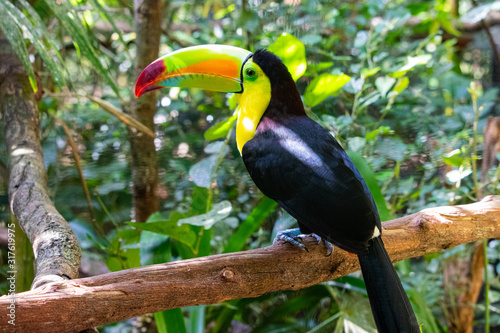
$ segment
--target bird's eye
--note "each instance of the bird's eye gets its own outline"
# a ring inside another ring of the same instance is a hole
[[[256,74],[255,70],[254,70],[250,68],[249,68],[247,69],[246,70],[246,74],[249,78],[253,78]]]

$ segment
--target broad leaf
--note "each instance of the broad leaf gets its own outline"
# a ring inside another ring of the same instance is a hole
[[[444,154],[442,158],[444,163],[451,166],[460,167],[464,162],[464,157],[463,157],[461,152],[458,148],[448,153]]]
[[[206,229],[210,229],[214,224],[224,219],[229,215],[232,210],[231,202],[227,201],[223,201],[216,204],[214,204],[212,209],[208,213],[189,217],[181,219],[176,223],[180,226],[183,225],[190,225],[201,226]]]
[[[393,217],[387,207],[386,201],[377,182],[376,178],[374,173],[370,167],[359,153],[348,150],[347,149],[347,153],[362,176],[370,191],[373,197],[378,210],[381,221],[386,221],[392,219]]]
[[[397,82],[392,91],[397,92],[395,93],[399,94],[407,88],[409,84],[409,78],[407,77],[401,77]]]
[[[160,312],[154,313],[155,322],[156,324],[158,333],[185,333],[187,332],[185,324],[184,319],[183,313],[181,308],[176,308],[174,309],[167,310]]]
[[[196,185],[200,187],[209,188],[212,182],[212,178],[217,167],[220,162],[229,151],[228,147],[223,140],[211,143],[205,147],[204,152],[211,155],[203,159],[199,162],[192,166],[189,171],[189,175],[192,180]]]
[[[265,196],[260,203],[254,208],[252,212],[233,235],[229,240],[222,253],[236,252],[242,250],[244,247],[248,238],[259,228],[264,221],[275,208],[277,204],[275,201]]]
[[[276,41],[266,49],[279,57],[287,67],[292,76],[295,81],[302,76],[305,72],[307,68],[305,53],[305,48],[303,43],[293,36],[284,32]]]
[[[387,137],[379,138],[376,142],[374,147],[376,152],[385,157],[393,160],[397,162],[401,162],[403,160],[405,152],[407,148],[405,143],[398,137]]]
[[[324,73],[315,78],[309,85],[306,89],[304,96],[304,100],[306,104],[312,107],[317,105],[327,98],[331,96],[335,93],[347,83],[351,78],[345,74],[335,75],[327,73]]]
[[[44,38],[49,34],[43,23],[35,11],[28,4],[27,6],[31,9],[30,14],[38,26],[34,26],[28,18],[18,8],[8,1],[2,0],[0,2],[4,3],[7,10],[18,26],[23,28],[24,35],[28,37],[35,48],[40,55],[49,70],[54,77],[57,84],[61,86],[67,86],[62,69],[66,70],[64,61],[62,60],[56,47],[50,38]],[[58,56],[59,64],[56,64],[51,54],[52,53]],[[43,41],[44,39],[48,40],[48,49],[45,45]]]
[[[375,82],[375,85],[382,97],[386,97],[386,96],[389,91],[394,85],[396,81],[397,80],[391,77],[386,76],[384,77],[378,77]]]
[[[429,54],[425,54],[414,57],[410,56],[407,59],[407,63],[392,73],[390,76],[394,78],[399,78],[405,75],[408,71],[412,71],[413,70],[415,66],[427,64],[432,58],[433,57]]]
[[[163,218],[160,213],[156,213],[151,216],[147,221],[155,221],[146,223],[138,222],[125,222],[129,225],[136,228],[170,236],[170,237],[179,241],[189,246],[191,246],[195,243],[196,235],[194,231],[192,231],[188,224],[178,225],[177,223],[182,216],[182,214],[175,212],[171,212],[169,220],[159,220]]]
[[[209,128],[204,134],[204,138],[207,140],[213,140],[217,139],[224,138],[226,137],[229,131],[233,126],[237,118],[237,114],[225,119]]]

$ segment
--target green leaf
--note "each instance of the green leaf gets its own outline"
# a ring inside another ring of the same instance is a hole
[[[374,173],[364,159],[359,153],[348,150],[346,152],[351,159],[365,181],[373,197],[378,210],[381,221],[386,221],[392,219],[393,217],[389,210],[385,199],[378,184]]]
[[[159,333],[187,333],[183,313],[181,308],[174,308],[176,309],[171,309],[160,312],[154,313],[154,316],[158,332]]]
[[[140,260],[140,249],[128,249],[123,252],[123,257],[125,258],[126,268],[127,269],[133,268],[142,266],[141,265]]]
[[[192,180],[196,186],[208,188],[211,186],[212,176],[213,170],[217,167],[219,159],[224,157],[229,151],[228,146],[222,141],[217,141],[209,144],[205,149],[205,153],[212,155],[208,156],[192,166],[189,171],[189,175]]]
[[[377,89],[382,97],[386,97],[386,96],[389,91],[394,85],[396,81],[396,79],[391,77],[386,76],[384,77],[378,77],[375,82],[375,85]]]
[[[207,140],[214,140],[222,138],[225,138],[237,119],[237,114],[225,119],[209,128],[204,134],[204,138]]]
[[[433,57],[429,54],[425,54],[414,57],[409,56],[407,59],[407,63],[403,66],[391,74],[390,76],[394,78],[399,78],[405,75],[408,71],[412,71],[413,70],[415,66],[427,64],[432,58]]]
[[[308,72],[319,72],[327,69],[332,67],[335,64],[332,62],[320,62],[320,63],[308,65]]]
[[[229,215],[232,210],[232,204],[228,201],[223,201],[216,204],[214,204],[212,209],[208,213],[189,217],[181,219],[176,223],[180,226],[185,224],[190,225],[201,226],[206,229],[210,229],[214,224],[224,219]]]
[[[30,21],[18,8],[8,1],[2,0],[5,4],[5,6],[18,26],[23,28],[24,34],[28,37],[43,60],[51,73],[54,77],[57,84],[61,86],[67,86],[61,67],[65,70],[65,64],[55,46],[52,42],[49,42],[49,48],[46,47],[42,40],[46,39],[43,34],[48,35],[48,34],[42,21],[37,21],[37,18],[40,19],[35,12],[33,13],[35,22],[37,23],[36,28]],[[56,63],[50,53],[56,54],[60,61],[59,65]],[[28,3],[28,7],[32,9]]]
[[[304,96],[304,100],[306,104],[312,107],[317,105],[327,98],[332,95],[345,85],[351,78],[344,74],[337,75],[325,73],[316,77],[309,85],[306,89]]]
[[[464,162],[464,158],[460,155],[462,154],[460,150],[456,149],[448,153],[444,154],[443,154],[442,158],[444,163],[451,166],[460,167]]]
[[[144,230],[140,234],[140,240],[139,244],[140,252],[140,256],[141,266],[163,263],[171,261],[171,242],[169,236]]]
[[[409,78],[407,77],[403,77],[399,79],[393,89],[393,91],[399,94],[407,88],[409,84]]]
[[[359,103],[358,112],[362,112],[360,111],[362,110],[378,101],[381,97],[381,94],[377,91],[379,90],[374,90],[365,96],[359,99]]]
[[[384,137],[378,139],[375,144],[374,148],[378,153],[386,158],[391,159],[397,162],[401,162],[403,160],[404,154],[406,150],[406,144],[398,137]]]
[[[313,35],[309,34],[301,37],[301,39],[304,44],[313,45],[314,45],[322,41],[322,37],[319,35]]]
[[[353,290],[361,293],[367,296],[366,287],[364,280],[353,276],[347,275],[349,276],[344,276],[336,279],[328,283],[329,285],[333,285],[349,290]]]
[[[449,13],[443,12],[439,12],[437,18],[438,21],[445,31],[453,35],[457,36],[461,36],[461,34],[457,29],[452,23],[454,20],[453,16]]]
[[[367,68],[363,68],[360,73],[362,77],[366,78],[374,75],[380,71],[380,67],[376,67],[374,68],[370,68],[372,69]]]
[[[98,52],[92,45],[88,34],[86,34],[87,30],[82,23],[78,15],[75,11],[69,0],[60,0],[56,1],[50,0],[45,0],[45,2],[67,31],[71,37],[76,48],[81,50],[82,53],[88,61],[92,64],[92,68],[98,73],[113,90],[118,98],[120,98],[120,94],[115,82],[109,74],[109,70],[105,68],[97,56]]]
[[[119,259],[115,256],[109,256],[106,260],[106,265],[108,269],[112,272],[114,272],[122,270],[123,268]]]
[[[203,159],[199,162],[195,164],[190,168],[189,172],[189,176],[196,186],[200,187],[209,188],[211,185],[211,179],[212,171],[215,167],[217,163],[217,159],[218,159],[217,155],[212,155]]]
[[[203,187],[194,186],[191,196],[192,198],[191,206],[190,215],[197,215],[206,213],[210,209],[209,205],[211,205],[211,199],[208,192],[209,192],[207,188]]]
[[[148,220],[154,222],[125,222],[129,225],[136,228],[170,236],[170,237],[179,241],[189,246],[191,246],[195,243],[196,235],[187,224],[179,225],[176,223],[184,216],[180,213],[176,212],[171,212],[169,220],[164,220],[160,213],[156,213],[151,216]]]
[[[120,29],[117,27],[113,19],[108,13],[106,9],[100,4],[98,0],[89,0],[94,8],[94,9],[98,11],[102,17],[106,19],[112,26],[114,30],[113,31],[117,33],[121,42],[123,45],[127,45],[127,44],[124,39]]]
[[[9,41],[13,50],[17,55],[26,71],[31,85],[35,93],[38,91],[35,74],[32,66],[30,61],[29,54],[19,27],[17,26],[15,21],[7,9],[5,5],[5,0],[1,0],[0,3],[0,28],[3,32]]]
[[[231,4],[226,8],[219,9],[214,15],[212,19],[217,20],[221,19],[228,14],[234,11],[236,7],[235,8],[235,4]]]
[[[276,41],[266,49],[279,57],[287,67],[292,76],[295,81],[302,76],[305,72],[307,68],[305,49],[304,44],[292,35],[285,33],[283,33]]]
[[[264,221],[275,208],[277,204],[275,201],[265,196],[260,203],[255,207],[251,213],[229,240],[223,251],[225,253],[241,251],[244,247],[248,238],[259,228]]]
[[[237,93],[232,93],[228,99],[229,109],[233,110],[238,106],[241,96],[241,94]],[[235,112],[235,114],[238,114],[238,112]]]
[[[197,306],[193,306],[186,308],[189,312],[189,319],[188,323],[189,331],[192,332],[205,332],[205,319],[206,305],[199,305]]]
[[[391,127],[385,126],[380,126],[380,127],[366,134],[365,137],[368,140],[373,140],[377,138],[380,134],[392,134],[395,132],[389,128]]]

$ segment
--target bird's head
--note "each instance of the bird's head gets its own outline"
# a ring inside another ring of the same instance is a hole
[[[255,54],[240,48],[222,45],[200,45],[186,48],[170,53],[147,66],[138,78],[135,88],[136,98],[149,91],[169,87],[182,87],[199,88],[214,91],[242,94],[239,101],[239,112],[236,131],[236,136],[238,147],[241,153],[244,144],[254,136],[257,127],[272,98],[278,104],[287,104],[294,103],[294,108],[283,106],[277,108],[288,110],[298,107],[303,110],[301,101],[293,80],[286,67],[278,57],[265,50],[257,50]]]

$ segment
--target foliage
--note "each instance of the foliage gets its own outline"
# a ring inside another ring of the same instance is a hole
[[[130,221],[130,147],[126,138],[125,121],[115,118],[129,101],[135,78],[132,69],[135,53],[132,11],[121,0],[0,1],[0,28],[4,31],[26,67],[34,88],[45,91],[40,103],[43,143],[50,190],[58,210],[70,221],[84,251],[84,262],[93,257],[100,270],[114,271],[144,265],[253,248],[269,245],[276,230],[294,226],[295,221],[259,192],[247,174],[234,142],[235,96],[217,93],[174,88],[161,92],[155,119],[160,184],[161,210],[146,221]],[[384,220],[434,206],[466,203],[479,199],[478,175],[472,168],[482,150],[482,136],[473,130],[484,127],[486,116],[498,114],[495,104],[499,89],[492,86],[488,49],[477,50],[460,45],[459,24],[445,1],[424,2],[367,0],[362,2],[299,1],[274,2],[169,1],[164,20],[161,54],[193,44],[222,43],[252,49],[267,48],[283,58],[296,81],[309,115],[330,131],[348,151],[368,183]],[[230,327],[262,332],[374,332],[363,283],[358,272],[339,281],[321,284],[301,291],[270,294],[258,298],[156,313],[154,317],[160,332],[223,332]],[[466,245],[446,252],[397,264],[424,331],[445,332],[442,263],[445,257],[465,251]],[[53,115],[70,124],[82,159],[84,175],[92,197],[92,210],[102,233],[92,227],[86,201],[63,129],[56,126]],[[492,240],[488,247],[491,307],[498,310],[498,276],[500,253]],[[500,174],[496,167],[490,171],[490,182],[482,185],[484,194],[498,194]],[[127,322],[101,328],[105,332],[120,332]],[[483,326],[484,306],[476,309],[478,325]],[[500,325],[498,311],[491,313],[491,325]],[[460,2],[464,10],[474,2]],[[418,24],[410,25],[409,18],[418,18]],[[36,86],[35,72],[42,78]]]

